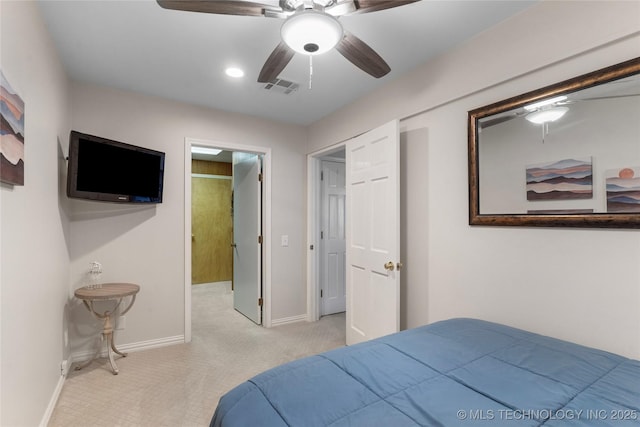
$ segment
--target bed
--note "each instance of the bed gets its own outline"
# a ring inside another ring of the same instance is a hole
[[[289,426],[379,426],[392,427],[415,426],[581,426],[640,426],[640,361],[486,321],[459,318],[443,321],[291,362],[269,370],[232,389],[219,400],[210,427]]]

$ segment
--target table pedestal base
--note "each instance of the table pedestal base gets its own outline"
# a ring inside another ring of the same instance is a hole
[[[127,354],[119,351],[115,346],[113,334],[113,325],[111,319],[111,315],[112,313],[107,311],[103,315],[95,314],[103,319],[102,341],[106,341],[107,355],[114,375],[118,375],[119,371],[114,358],[114,353],[115,353],[123,357],[127,357]],[[101,348],[99,348],[94,356],[83,364],[76,367],[75,369],[78,370],[82,369],[90,365],[95,359],[99,358],[101,352]]]
[[[115,345],[113,333],[112,314],[117,312],[122,303],[123,299],[130,296],[131,298],[126,308],[120,311],[121,317],[128,312],[132,306],[140,289],[139,285],[127,283],[109,283],[99,285],[99,287],[85,287],[77,289],[73,294],[80,299],[92,315],[99,319],[103,320],[102,340],[106,341],[107,353],[114,375],[118,375],[119,371],[114,359],[114,353],[126,358],[126,354],[118,351]],[[106,311],[96,311],[94,305],[94,301],[115,301],[115,305]],[[94,357],[83,364],[74,369],[78,370],[87,366],[100,355],[101,348],[99,348]]]

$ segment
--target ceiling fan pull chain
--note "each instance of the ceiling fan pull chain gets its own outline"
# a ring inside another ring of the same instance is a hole
[[[313,56],[311,55],[309,55],[309,90],[313,89],[312,88],[312,83],[313,67],[312,60]]]

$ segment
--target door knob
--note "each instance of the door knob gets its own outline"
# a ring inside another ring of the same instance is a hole
[[[393,271],[395,267],[393,262],[391,261],[388,262],[384,264],[384,268],[389,271]]]
[[[234,243],[233,244],[232,242],[231,247],[236,248],[237,245]]]

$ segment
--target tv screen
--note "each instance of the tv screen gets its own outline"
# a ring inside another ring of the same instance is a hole
[[[162,203],[164,164],[165,153],[74,131],[70,135],[67,186],[67,195],[72,198],[125,203]]]

